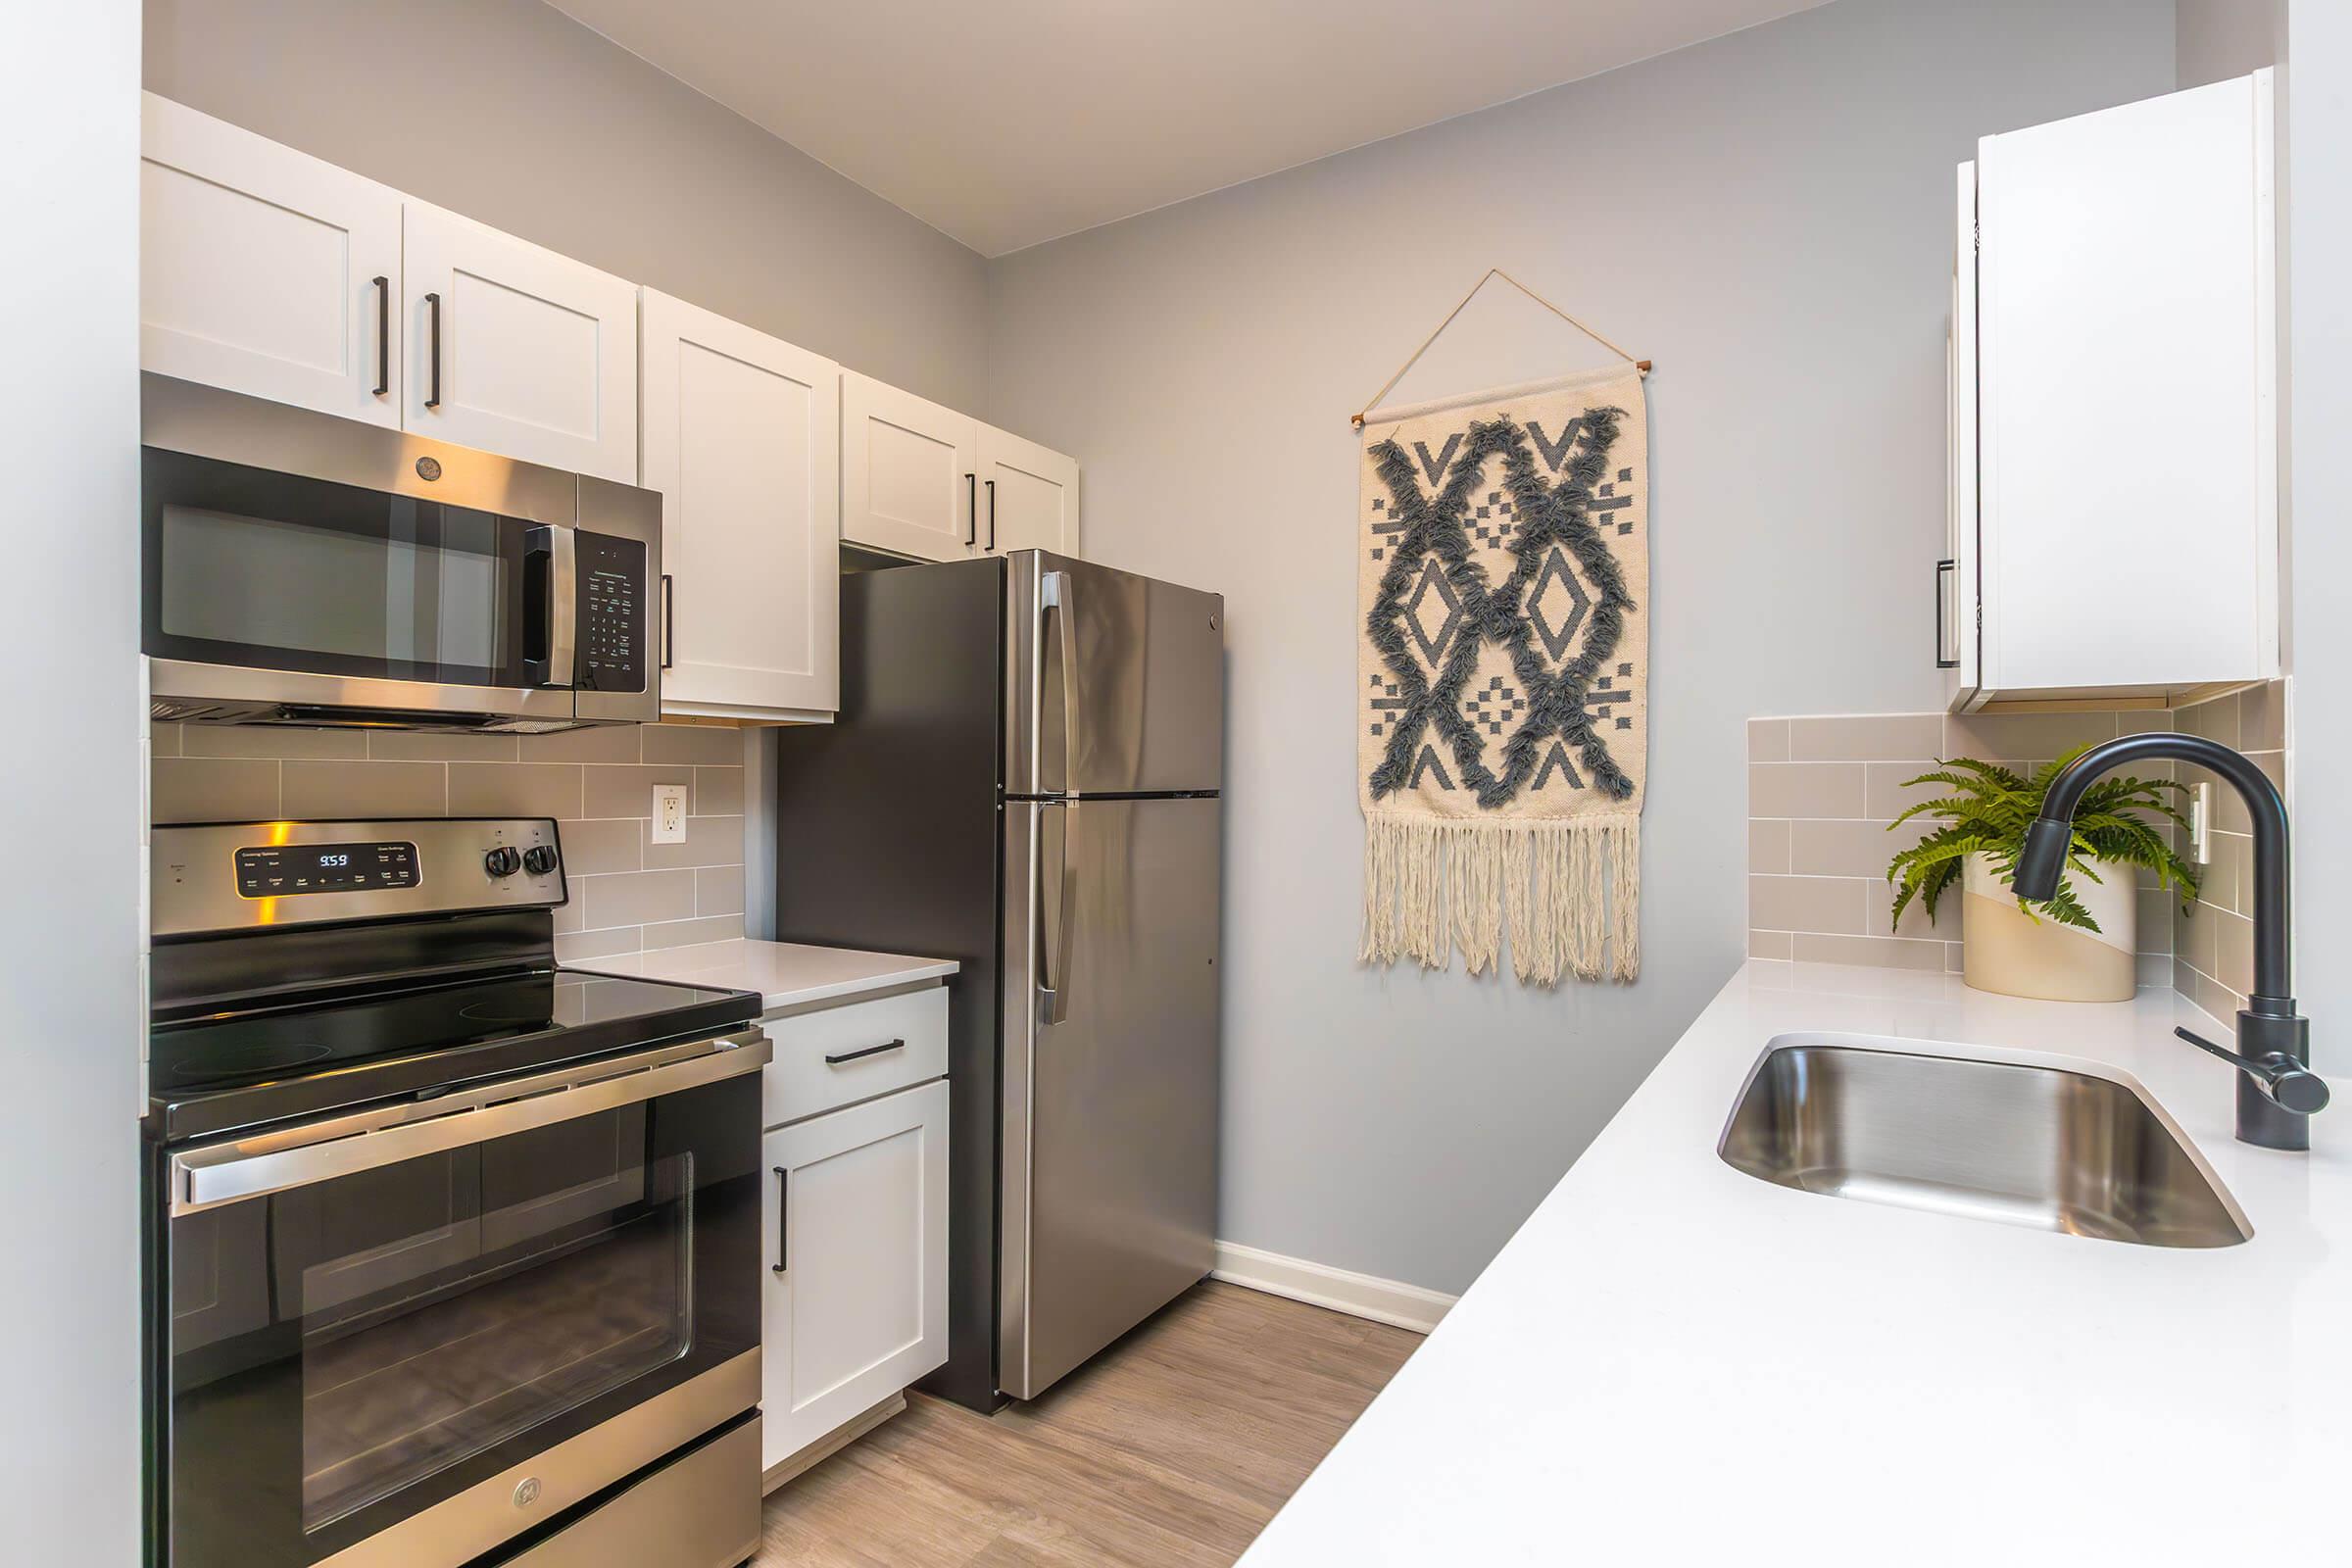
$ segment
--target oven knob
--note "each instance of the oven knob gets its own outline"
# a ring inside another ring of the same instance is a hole
[[[514,874],[521,865],[521,855],[514,849],[508,846],[500,846],[487,852],[484,858],[484,869],[493,878],[503,878]]]
[[[558,863],[558,854],[552,846],[534,845],[523,852],[522,862],[525,869],[535,875],[544,876],[556,870]]]

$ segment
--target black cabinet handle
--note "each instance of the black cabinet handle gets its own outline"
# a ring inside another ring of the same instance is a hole
[[[428,355],[429,376],[429,393],[422,406],[435,409],[441,402],[441,298],[437,292],[428,292],[424,297],[428,307],[429,340]]]
[[[672,630],[674,590],[672,574],[664,573],[661,576],[662,598],[662,654],[659,666],[663,669],[671,668],[673,662],[673,637]]]
[[[987,552],[994,553],[997,548],[997,482],[993,478],[985,482],[988,495],[988,512],[989,519]]]
[[[373,393],[377,396],[387,395],[389,387],[390,332],[390,302],[388,276],[378,275],[371,280],[378,296],[378,371]]]
[[[1956,560],[1944,559],[1936,562],[1935,575],[1935,667],[1944,669],[1957,667],[1960,662],[1956,654],[1947,658],[1944,653],[1945,645],[1944,582],[1947,574],[1956,574]]]
[[[829,1065],[838,1065],[905,1048],[906,1042],[903,1039],[895,1039],[888,1042],[837,1054],[826,1054],[823,1059]]]
[[[964,543],[969,546],[976,543],[978,510],[976,484],[976,473],[967,472],[967,531]]]
[[[771,1167],[778,1181],[778,1259],[770,1270],[778,1276],[787,1275],[789,1260],[789,1217],[788,1213],[789,1176],[786,1166]]]

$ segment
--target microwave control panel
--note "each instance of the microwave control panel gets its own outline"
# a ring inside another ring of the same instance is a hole
[[[646,686],[648,589],[646,545],[639,540],[581,531],[576,537],[578,649],[575,658],[575,689],[612,692],[642,692]]]

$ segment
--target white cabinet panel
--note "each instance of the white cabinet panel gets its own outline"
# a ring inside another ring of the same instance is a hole
[[[762,1072],[763,1127],[773,1127],[946,1075],[948,1068],[948,990],[942,985],[896,996],[860,1001],[767,1021],[764,1026],[773,1044],[773,1057]]]
[[[1978,161],[1977,380],[1982,696],[2180,691],[2269,678],[2278,667],[2272,102],[2268,72],[1983,140]]]
[[[662,698],[666,711],[753,717],[769,710],[832,710],[838,706],[839,370],[833,362],[651,289],[643,291],[643,484],[663,494],[666,639]]]
[[[944,1079],[813,1118],[768,1134],[762,1147],[768,1177],[764,1210],[770,1256],[762,1324],[763,1469],[775,1465],[942,1364],[947,1353],[946,1241],[948,1089]]]
[[[985,424],[979,430],[981,496],[980,547],[985,554],[1035,548],[1070,555],[1079,555],[1079,470],[1075,459]]]
[[[410,201],[404,208],[405,265],[404,324],[408,351],[407,429],[521,460],[634,484],[637,477],[637,289],[623,279],[424,203]]]
[[[389,427],[399,427],[401,408],[396,304],[402,280],[401,196],[387,187],[150,93],[144,100],[141,185],[141,358],[146,369]]]
[[[971,417],[859,374],[846,371],[842,377],[842,539],[868,548],[927,560],[960,559],[977,553],[978,425]]]

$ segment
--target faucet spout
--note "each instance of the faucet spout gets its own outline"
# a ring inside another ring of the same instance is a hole
[[[2288,884],[2288,818],[2279,791],[2260,768],[2239,752],[2203,737],[2160,732],[2123,737],[2088,750],[2056,776],[2027,836],[2012,881],[2020,898],[2039,902],[2055,896],[2073,839],[2072,818],[2084,793],[2097,778],[2118,767],[2154,760],[2185,760],[2214,772],[2232,788],[2245,805],[2253,833],[2253,981],[2246,1007],[2237,1013],[2237,1044],[2245,1058],[2296,1070],[2308,1064],[2308,1021],[2296,1013],[2291,982]],[[2308,1150],[2308,1113],[2294,1109],[2268,1091],[2280,1078],[2241,1071],[2238,1086],[2238,1138],[2267,1148]]]

